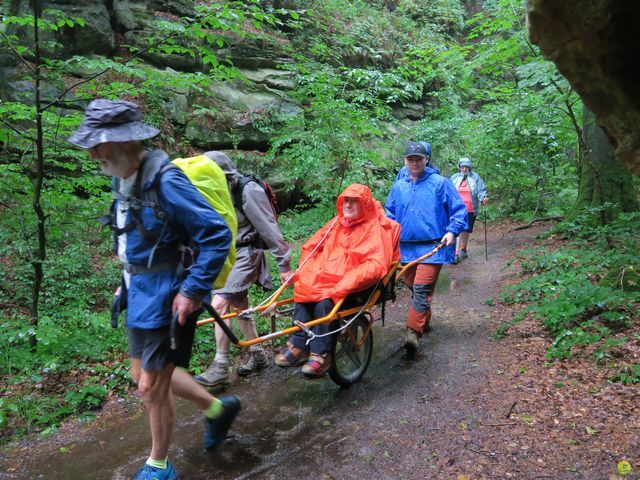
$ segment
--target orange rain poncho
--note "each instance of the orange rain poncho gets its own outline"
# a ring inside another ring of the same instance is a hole
[[[301,267],[295,275],[294,302],[316,302],[329,298],[336,302],[351,293],[363,290],[374,285],[388,273],[392,262],[399,259],[399,245],[400,225],[394,221],[387,218],[379,202],[374,199],[368,187],[360,184],[352,184],[344,190],[337,200],[336,207],[338,214],[310,238],[302,247],[300,262]],[[345,196],[359,199],[362,207],[362,216],[350,222],[343,216],[343,205]],[[304,263],[321,241],[320,245],[308,260]],[[328,235],[322,240],[329,229]]]

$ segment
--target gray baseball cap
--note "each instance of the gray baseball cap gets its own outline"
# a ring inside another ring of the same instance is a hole
[[[88,149],[105,142],[116,142],[139,141],[157,136],[161,132],[157,128],[147,125],[141,121],[141,114],[139,106],[135,103],[123,100],[116,100],[96,99],[89,103],[85,111],[85,116],[79,127],[67,140],[71,143],[81,148]]]

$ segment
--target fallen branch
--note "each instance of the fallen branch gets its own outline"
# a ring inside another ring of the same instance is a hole
[[[496,456],[496,452],[477,450],[466,445],[465,446],[464,448],[475,453],[487,456],[490,458],[494,458],[494,460]]]
[[[517,401],[514,401],[509,410],[505,416],[505,418],[509,419],[517,403]]]
[[[536,218],[532,220],[526,225],[514,228],[512,231],[517,231],[527,229],[531,227],[534,223],[546,221],[560,221],[564,220],[564,216],[552,216],[550,217],[542,217]]]

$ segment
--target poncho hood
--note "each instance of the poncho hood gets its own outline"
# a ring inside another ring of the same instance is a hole
[[[332,219],[303,245],[300,262],[302,266],[297,272],[293,298],[297,302],[315,302],[328,298],[337,301],[351,293],[363,290],[374,285],[386,275],[393,261],[399,259],[399,242],[400,228],[397,223],[387,218],[379,202],[374,199],[368,187],[360,184],[352,184],[339,195],[336,204],[337,216]],[[345,197],[360,198],[363,214],[357,220],[344,224],[343,206]]]

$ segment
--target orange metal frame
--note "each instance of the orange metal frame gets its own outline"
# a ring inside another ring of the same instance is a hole
[[[360,312],[368,312],[377,302],[381,294],[381,290],[386,287],[395,274],[396,279],[400,279],[406,272],[410,268],[425,259],[433,255],[444,245],[439,243],[433,250],[421,257],[407,264],[402,268],[397,261],[390,265],[389,273],[383,278],[381,286],[377,288],[364,307],[360,306],[345,309],[341,310],[344,299],[337,302],[329,313],[323,317],[312,320],[304,323],[305,327],[309,328],[319,324],[329,323],[339,318],[344,318]],[[270,301],[264,305],[251,309],[239,312],[233,312],[221,316],[222,320],[238,317],[249,311],[254,312],[262,312],[274,306],[276,307],[294,303],[293,298],[278,300],[289,284],[285,283],[276,291]],[[300,331],[301,327],[297,326],[293,326],[276,332],[274,332],[249,340],[240,340],[235,345],[239,347],[247,347],[258,344]],[[197,327],[216,322],[215,318],[209,318],[197,321]],[[371,324],[363,336],[362,342],[367,337],[371,329]]]

